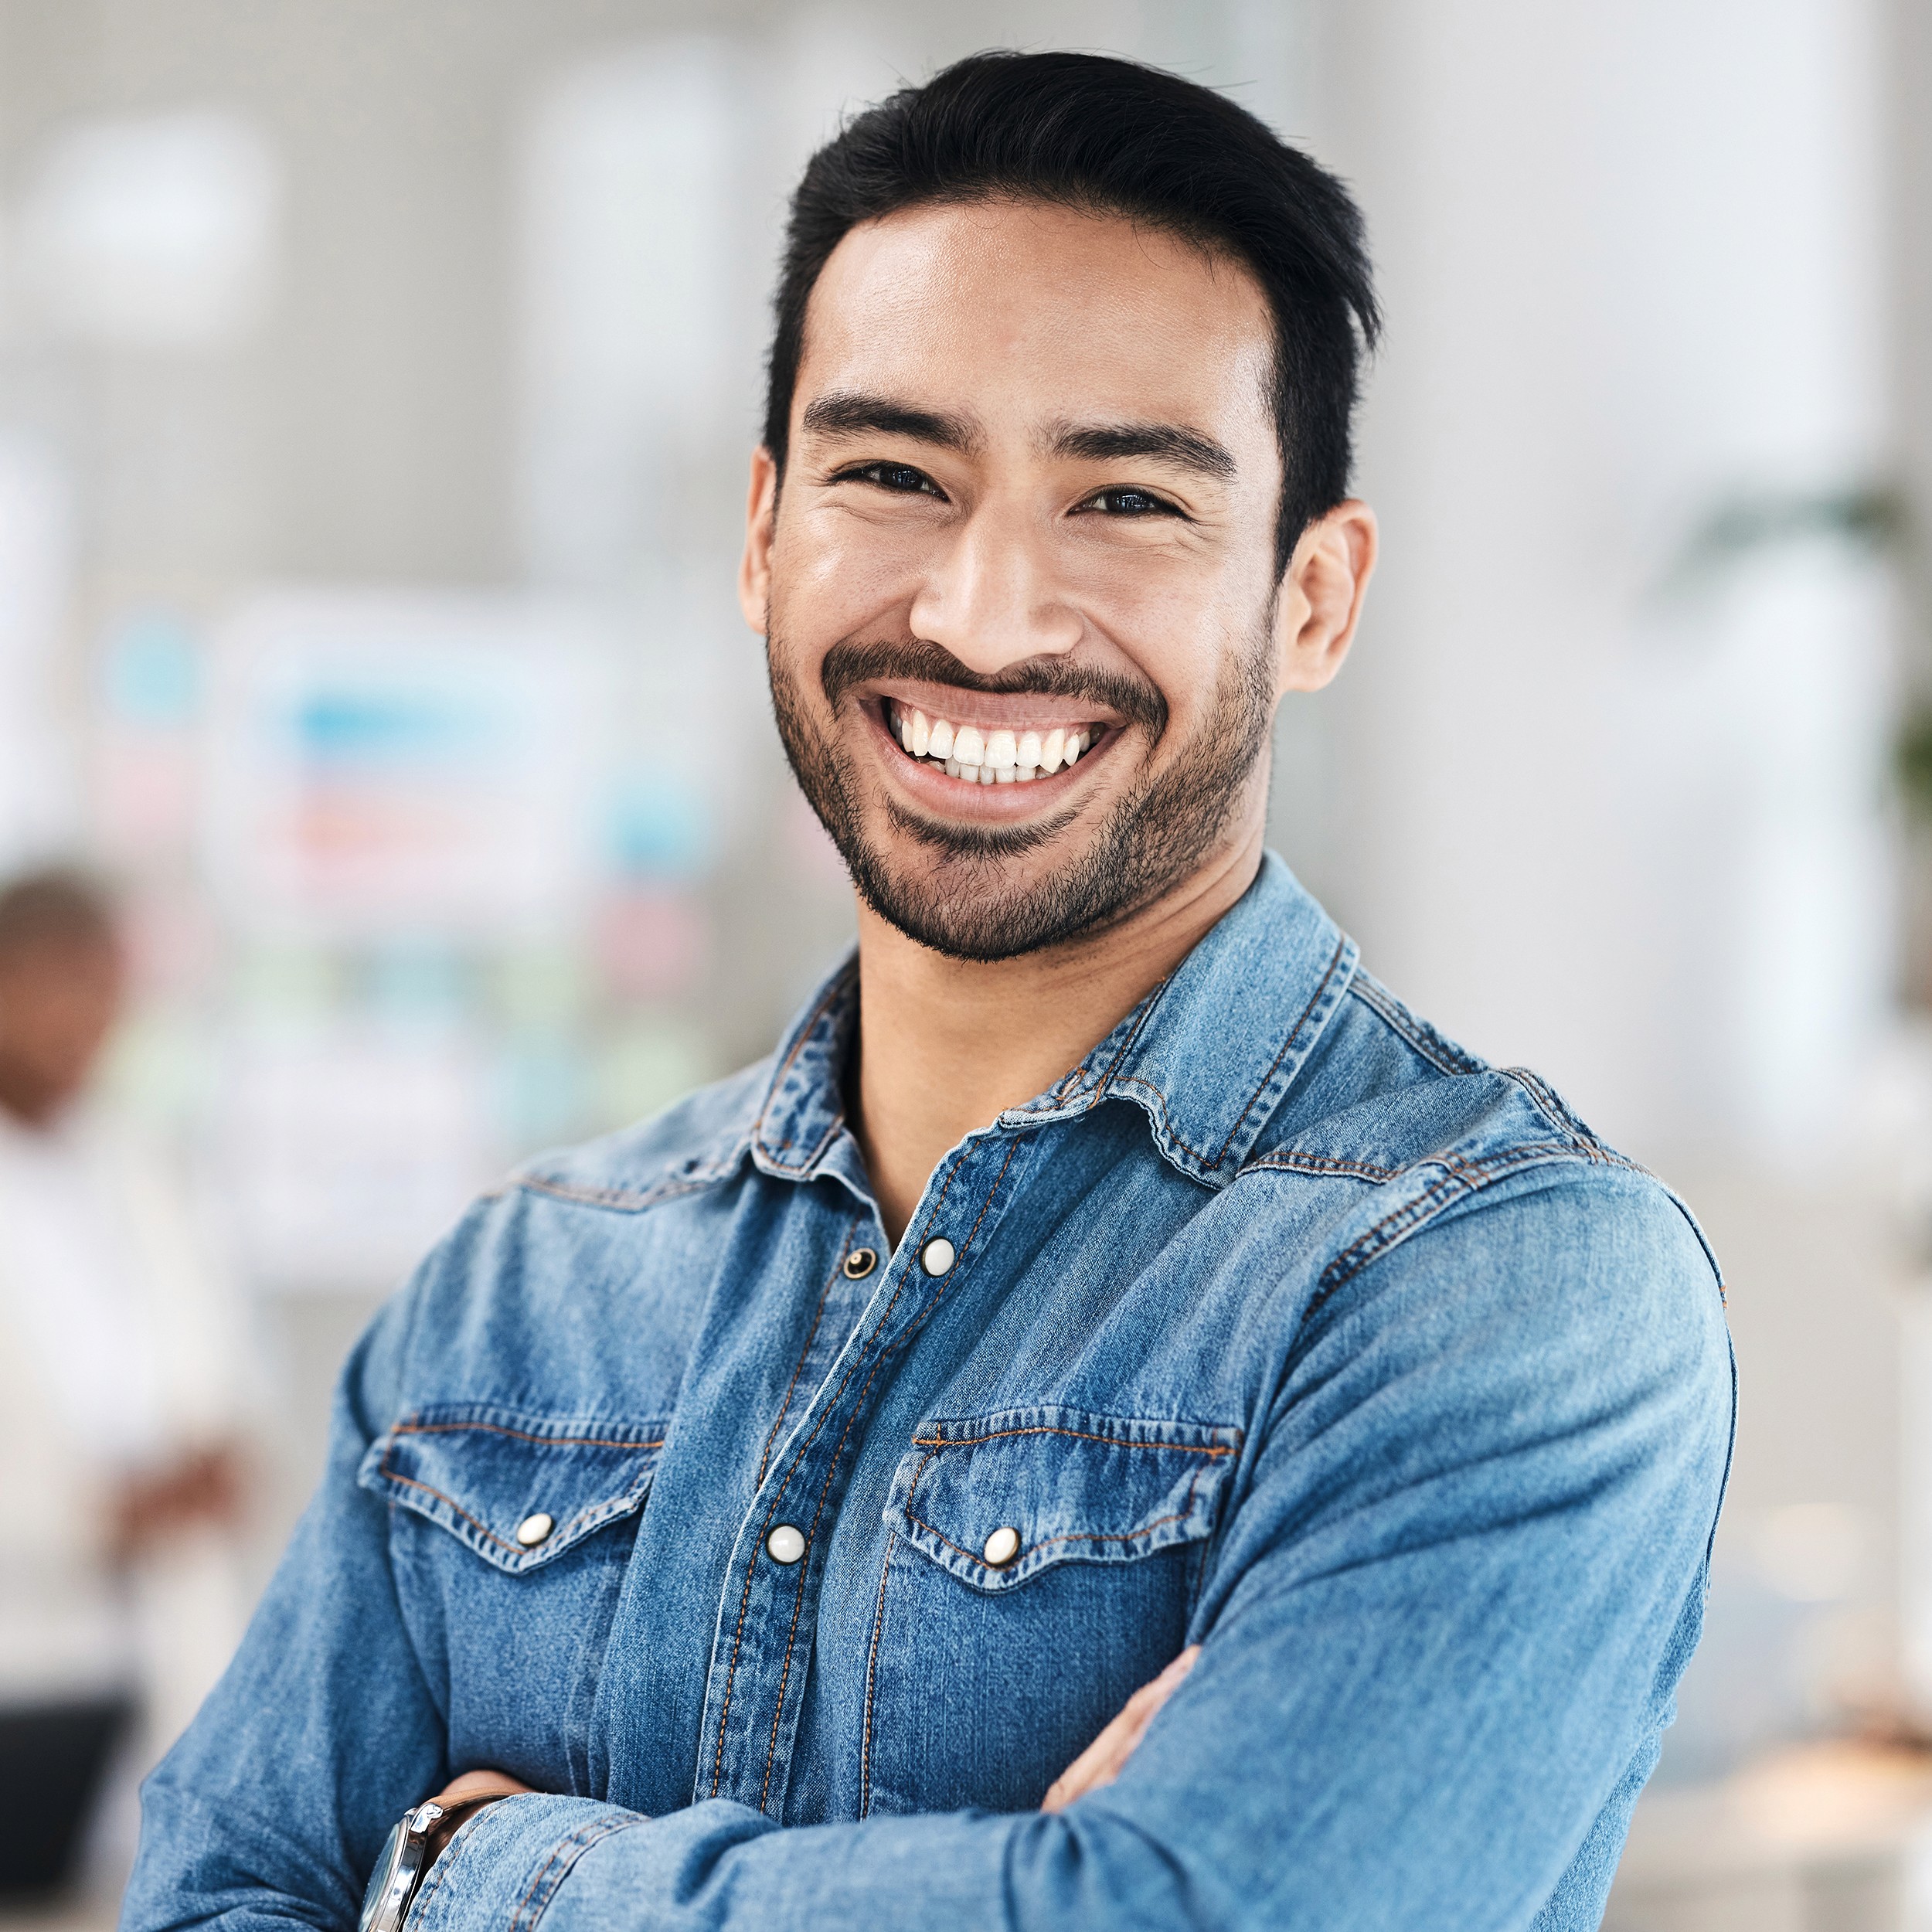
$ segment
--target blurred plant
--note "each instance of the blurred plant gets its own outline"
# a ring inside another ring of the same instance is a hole
[[[1684,591],[1727,572],[1747,557],[1821,538],[1835,539],[1895,560],[1910,556],[1914,536],[1910,505],[1904,491],[1889,483],[1864,482],[1835,489],[1743,492],[1719,501],[1694,530],[1665,577],[1665,593]]]
[[[1660,586],[1665,595],[1682,594],[1723,577],[1747,558],[1821,539],[1836,540],[1885,560],[1893,566],[1907,605],[1910,630],[1923,645],[1909,675],[1918,690],[1906,702],[1892,747],[1892,774],[1909,816],[1932,827],[1932,696],[1924,687],[1932,675],[1932,587],[1926,581],[1915,506],[1905,489],[1894,483],[1872,481],[1832,489],[1743,492],[1719,502],[1698,526],[1679,553]]]

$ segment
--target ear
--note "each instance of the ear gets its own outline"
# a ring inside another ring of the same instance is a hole
[[[1310,524],[1298,539],[1281,589],[1275,624],[1279,668],[1277,696],[1291,690],[1315,691],[1325,686],[1341,668],[1353,638],[1379,549],[1376,515],[1366,503],[1350,498]]]
[[[770,554],[774,536],[778,478],[777,467],[769,451],[762,444],[753,451],[747,499],[745,543],[739,573],[739,591],[742,612],[752,630],[760,636],[765,634],[770,581]]]

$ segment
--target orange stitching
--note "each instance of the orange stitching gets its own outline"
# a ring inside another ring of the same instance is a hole
[[[1277,1169],[1321,1175],[1335,1174],[1381,1183],[1393,1177],[1400,1170],[1377,1166],[1369,1163],[1341,1158],[1304,1153],[1290,1149],[1277,1149],[1247,1162],[1243,1172]]]
[[[401,1474],[390,1467],[387,1448],[377,1472],[392,1482],[420,1489],[444,1503],[489,1541],[515,1555],[527,1555],[531,1553],[522,1546],[509,1542],[498,1536],[444,1492],[427,1484]],[[563,1534],[573,1530],[604,1505],[597,1505],[582,1512],[563,1526]],[[549,1539],[554,1548],[557,1532]]]
[[[1127,1532],[1070,1532],[1029,1546],[1012,1561],[1016,1563],[1036,1551],[1069,1541],[1131,1541],[1169,1522],[1183,1520],[1190,1512],[1194,1483],[1190,1482],[1188,1505],[1181,1511],[1157,1519]],[[908,1522],[924,1530],[950,1549],[980,1566],[988,1567],[982,1553],[966,1549],[949,1540],[942,1532],[907,1509],[903,1511]]]
[[[1193,1510],[1196,1492],[1202,1472],[1198,1467],[1192,1477],[1182,1510],[1153,1520],[1127,1532],[1071,1532],[1040,1541],[1019,1553],[1012,1562],[1015,1564],[1036,1552],[1067,1541],[1129,1541],[1172,1522],[1185,1520]],[[908,1488],[907,1503],[902,1509],[909,1521],[925,1529],[948,1549],[985,1567],[984,1555],[964,1549],[952,1543],[934,1526],[913,1515],[910,1505],[912,1488]],[[1224,1448],[1211,1453],[1227,1454]],[[912,1487],[917,1488],[917,1475]]]
[[[862,1412],[872,1385],[886,1361],[917,1335],[943,1294],[948,1275],[940,1278],[927,1307],[898,1340],[883,1349],[856,1401],[836,1450],[830,1459],[807,1539],[808,1547],[816,1533],[832,1485],[852,1430]],[[760,1799],[761,1811],[768,1794],[790,1666],[807,1579],[804,1567],[801,1567],[794,1595],[794,1605],[777,1695]],[[989,1189],[978,1216],[957,1251],[962,1256],[968,1253],[1021,1144],[1017,1138],[1009,1143],[1005,1162]]]
[[[524,1920],[524,1915],[540,1886],[560,1863],[564,1865],[563,1876],[577,1860],[573,1857],[565,1864],[565,1855],[573,1849],[579,1857],[604,1836],[627,1827],[632,1820],[594,1819],[579,1827],[556,1845],[532,1880],[510,1921],[512,1932]]]
[[[763,1138],[766,1117],[787,1073],[812,1036],[819,1021],[848,989],[852,975],[849,971],[842,971],[800,1032],[785,1060],[776,1072],[753,1131],[752,1138],[765,1147],[769,1155],[774,1151]],[[787,1148],[791,1144],[788,1139],[781,1145]],[[782,1167],[788,1163],[774,1162]]]
[[[1091,1106],[1097,1106],[1104,1097],[1114,1072],[1131,1050],[1171,981],[1171,978],[1162,981],[1151,995],[1128,1037],[1108,1065],[1106,1072],[1100,1076]]]
[[[1217,1168],[1224,1162],[1232,1142],[1321,999],[1347,948],[1345,934],[1340,940],[1315,992],[1281,1046],[1260,1082],[1249,1098],[1221,1146],[1212,1157],[1191,1145],[1174,1125],[1164,1091],[1154,1083],[1136,1076],[1122,1076],[1119,1085],[1141,1087],[1155,1097],[1159,1108],[1162,1124],[1179,1147],[1206,1168]],[[1104,1092],[1114,1071],[1129,1050],[1154,1008],[1150,1005],[1102,1078],[1095,1104]],[[1163,981],[1155,997],[1156,1002],[1168,982]]]
[[[862,1819],[869,1815],[869,1801],[870,1741],[875,1694],[876,1662],[883,1627],[887,1580],[895,1539],[889,1531],[872,1642],[869,1655],[866,1707],[862,1740],[862,1788],[859,1815]]]
[[[808,1335],[760,1458],[753,1490],[762,1486],[777,1436],[788,1412],[790,1403],[813,1344],[830,1292],[842,1266],[844,1257],[842,1252],[821,1292]],[[859,1224],[859,1216],[853,1217],[843,1248],[849,1253],[852,1236]]]
[[[1142,1442],[1049,1425],[1031,1425],[992,1430],[980,1436],[947,1438],[942,1435],[913,1438],[913,1445],[934,1449],[966,1447],[1010,1436],[1047,1434],[1060,1434],[1124,1448],[1168,1451],[1216,1457],[1233,1453],[1231,1444],[1194,1445],[1161,1441]]]
[[[1276,1056],[1264,1079],[1251,1096],[1212,1163],[1217,1168],[1225,1159],[1233,1140],[1288,1051],[1318,1006],[1346,951],[1349,942],[1343,934],[1317,988]]]
[[[910,1270],[903,1274],[879,1322],[864,1342],[833,1397],[778,1485],[758,1536],[761,1545],[792,1476],[811,1449],[845,1393],[864,1357],[886,1326],[910,1276]],[[722,1778],[722,1753],[729,1710],[733,1693],[736,1667],[742,1644],[742,1636],[757,1561],[755,1548],[747,1571],[727,1674],[715,1753],[713,1781],[709,1796],[716,1797]],[[964,1163],[963,1156],[948,1172],[926,1225],[930,1226],[938,1213],[954,1177]]]
[[[662,1448],[665,1438],[632,1441],[617,1438],[561,1437],[539,1435],[490,1423],[464,1421],[441,1423],[407,1423],[396,1424],[389,1432],[392,1437],[413,1434],[457,1433],[478,1430],[495,1433],[546,1446],[582,1446],[644,1450]]]
[[[496,1535],[443,1492],[427,1484],[400,1475],[388,1468],[386,1456],[379,1468],[380,1472],[392,1481],[422,1490],[449,1506],[457,1515],[491,1542],[514,1553],[522,1553],[518,1546],[508,1542]]]

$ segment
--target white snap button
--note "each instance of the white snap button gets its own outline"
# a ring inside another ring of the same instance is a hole
[[[549,1513],[538,1512],[527,1516],[517,1527],[515,1535],[517,1542],[526,1548],[539,1546],[550,1536],[555,1528],[553,1519]]]
[[[991,1567],[1001,1568],[1011,1563],[1019,1553],[1021,1540],[1019,1531],[1012,1526],[1002,1526],[995,1530],[987,1539],[983,1549],[984,1561]]]
[[[790,1524],[781,1524],[774,1528],[767,1536],[766,1546],[769,1553],[777,1563],[788,1566],[797,1563],[804,1554],[806,1545],[804,1536],[798,1528]]]
[[[948,1273],[956,1258],[956,1251],[952,1243],[944,1237],[936,1237],[927,1242],[920,1252],[921,1267],[929,1276],[939,1277]]]

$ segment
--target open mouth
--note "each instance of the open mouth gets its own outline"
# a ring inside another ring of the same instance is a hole
[[[1106,734],[1107,726],[1097,723],[1053,727],[1047,730],[988,728],[930,716],[915,706],[889,698],[883,702],[886,726],[907,755],[956,779],[984,785],[1032,783],[1072,767]]]

